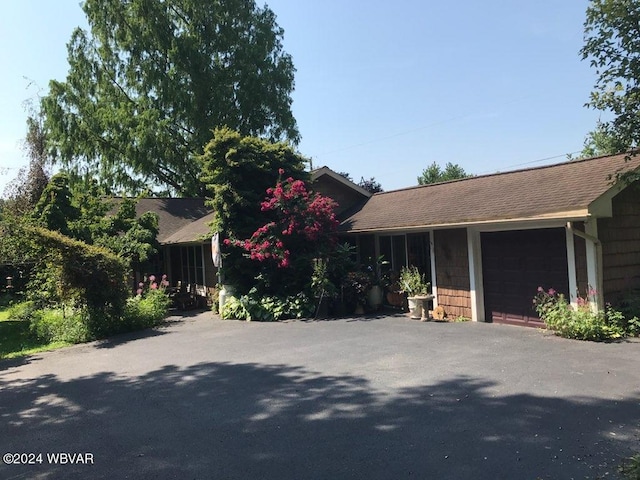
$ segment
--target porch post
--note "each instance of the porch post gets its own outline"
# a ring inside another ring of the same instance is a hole
[[[566,240],[567,262],[569,290],[569,299],[570,303],[574,309],[577,308],[577,276],[576,271],[575,250],[574,235],[569,223],[565,226]]]
[[[603,306],[603,288],[600,268],[601,262],[600,258],[601,252],[599,248],[597,222],[595,217],[585,222],[585,232],[588,237],[592,237],[586,239],[586,252],[588,289],[595,289],[597,293],[595,300],[594,310],[600,310]]]
[[[472,313],[472,321],[485,322],[484,299],[484,294],[482,274],[482,260],[481,239],[480,232],[471,228],[467,228],[467,236],[470,286],[471,307]]]
[[[438,305],[437,284],[436,270],[435,255],[435,247],[434,232],[432,229],[429,233],[429,251],[431,274],[431,288],[433,297],[433,306],[434,310]]]

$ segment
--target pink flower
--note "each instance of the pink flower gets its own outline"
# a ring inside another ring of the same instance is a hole
[[[548,294],[551,296],[553,296],[557,293],[555,289],[551,288],[548,290]]]
[[[539,286],[537,289],[538,292],[543,292],[544,290],[542,286]]]
[[[153,282],[155,283],[151,283],[150,287],[152,290],[156,290],[158,287],[157,283]]]
[[[278,171],[280,175],[283,175],[285,172],[283,168],[278,168],[280,169]]]

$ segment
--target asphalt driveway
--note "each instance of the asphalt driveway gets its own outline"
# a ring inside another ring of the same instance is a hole
[[[0,453],[30,453],[34,456],[12,456],[8,461],[33,461],[31,465],[0,464],[0,478],[217,479],[555,479],[616,478],[616,468],[622,458],[640,450],[640,342],[602,344],[563,340],[536,330],[505,325],[424,323],[401,317],[389,317],[312,322],[254,323],[221,320],[209,313],[175,320],[155,331],[33,356],[25,360],[0,362]]]

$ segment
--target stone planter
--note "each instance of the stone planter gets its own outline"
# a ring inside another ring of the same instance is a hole
[[[415,319],[419,319],[423,321],[429,320],[429,315],[428,302],[433,299],[433,295],[423,295],[419,296],[408,297],[409,313],[410,318]]]

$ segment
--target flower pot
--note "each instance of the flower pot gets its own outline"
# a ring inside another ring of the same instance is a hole
[[[409,309],[409,314],[410,318],[415,319],[420,319],[423,321],[429,320],[429,313],[428,304],[431,299],[433,299],[433,295],[418,295],[420,296],[408,297]]]
[[[372,285],[369,291],[367,298],[369,307],[374,310],[378,310],[381,306],[383,302],[383,290],[381,286],[377,285]]]
[[[413,319],[420,319],[422,316],[422,308],[423,310],[422,301],[422,297],[411,297],[411,296],[407,298],[408,301],[409,317]]]

